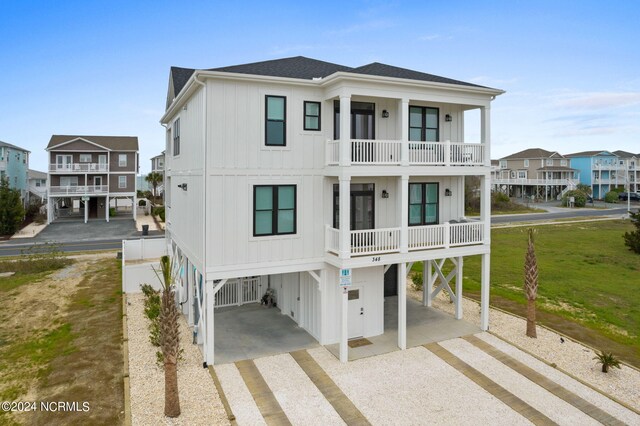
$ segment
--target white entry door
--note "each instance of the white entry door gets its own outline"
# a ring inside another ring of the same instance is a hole
[[[348,339],[364,336],[364,313],[362,293],[362,287],[353,287],[348,289]]]

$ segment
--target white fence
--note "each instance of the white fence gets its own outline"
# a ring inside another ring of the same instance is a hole
[[[145,239],[131,240],[123,240],[122,251],[124,260],[128,261],[133,260],[156,259],[167,254],[166,240],[163,238],[149,238]]]
[[[154,271],[154,267],[158,271],[160,267],[158,259],[162,256],[167,254],[166,238],[152,238],[154,239],[123,240],[122,247],[122,278],[123,292],[128,293],[135,293],[141,291],[140,286],[146,283],[158,290],[160,289],[160,283]]]
[[[215,307],[220,307],[241,305],[245,303],[251,303],[260,301],[261,297],[261,293],[260,289],[261,285],[260,277],[253,277],[249,278],[235,279],[227,281],[218,292],[215,299]]]

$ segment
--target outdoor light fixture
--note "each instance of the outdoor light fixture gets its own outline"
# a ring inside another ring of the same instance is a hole
[[[182,183],[184,184],[180,184],[179,183],[178,188],[180,188],[185,191],[187,191],[187,183]]]
[[[389,194],[386,190],[382,190],[382,198],[389,198]]]
[[[446,114],[445,117],[445,121],[447,122],[451,122],[452,120],[452,116],[450,114]]]
[[[446,190],[445,188],[445,196],[452,196],[452,194],[451,190],[447,188]]]
[[[389,114],[388,109],[387,111],[386,109],[382,111],[382,118],[389,118]]]

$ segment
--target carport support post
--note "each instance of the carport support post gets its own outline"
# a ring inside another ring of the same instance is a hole
[[[340,362],[344,363],[348,363],[348,288],[342,288],[343,293],[341,296],[342,300],[341,319],[341,325],[340,346],[339,348]]]
[[[398,347],[402,350],[406,349],[406,299],[407,265],[404,261],[399,263],[398,272]]]
[[[84,203],[84,223],[86,224],[88,221],[88,204],[89,204],[88,200],[85,200]]]
[[[480,323],[482,331],[487,331],[489,328],[489,297],[490,275],[490,253],[486,253],[481,255],[481,307]]]
[[[462,319],[463,317],[462,297],[463,283],[463,257],[459,256],[457,260],[456,285],[456,294],[455,319]]]
[[[432,284],[433,283],[432,276],[432,260],[426,260],[423,265],[423,305],[430,307],[432,306],[432,295],[433,291]]]
[[[109,198],[107,195],[105,198],[105,214],[106,222],[109,222]]]

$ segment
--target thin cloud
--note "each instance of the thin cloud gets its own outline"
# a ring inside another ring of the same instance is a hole
[[[562,108],[574,108],[590,110],[624,107],[640,104],[640,92],[586,92],[576,94],[562,95],[561,98],[556,100],[555,105]]]
[[[478,84],[491,85],[506,85],[513,84],[519,81],[519,77],[515,77],[508,79],[503,79],[495,78],[488,76],[480,75],[482,76],[477,76],[469,78],[468,81],[472,83]]]
[[[450,35],[446,36],[439,34],[431,34],[429,35],[425,35],[418,38],[418,40],[423,41],[448,40],[454,38]]]

